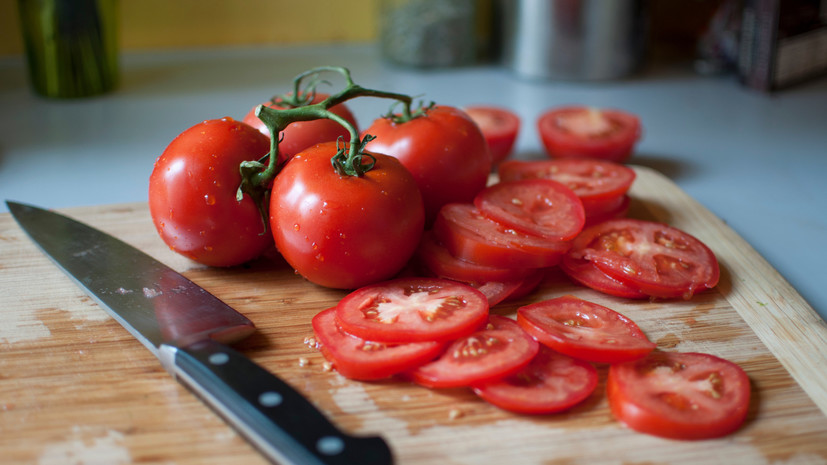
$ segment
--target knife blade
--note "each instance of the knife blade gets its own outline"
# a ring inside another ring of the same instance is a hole
[[[211,407],[272,462],[296,465],[384,465],[393,463],[392,453],[386,442],[379,436],[353,436],[341,431],[297,391],[273,374],[228,346],[254,332],[254,324],[227,304],[174,270],[121,240],[62,214],[30,205],[6,201],[10,213],[35,244],[106,311],[158,357],[165,369]]]

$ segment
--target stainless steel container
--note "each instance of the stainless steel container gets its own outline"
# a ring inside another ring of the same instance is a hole
[[[641,65],[644,56],[648,24],[646,0],[501,0],[502,54],[505,65],[524,77],[570,80],[600,80],[620,78],[629,75]]]

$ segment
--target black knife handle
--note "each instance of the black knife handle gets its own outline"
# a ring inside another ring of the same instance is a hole
[[[174,375],[220,414],[274,463],[301,465],[388,465],[393,463],[391,451],[382,437],[354,437],[341,432],[317,409],[306,399],[286,383],[237,351],[212,340],[204,340],[186,347],[161,346],[161,359]]]

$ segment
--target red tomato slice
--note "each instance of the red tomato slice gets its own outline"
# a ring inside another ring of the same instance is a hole
[[[630,219],[612,219],[587,228],[574,242],[570,254],[575,258],[583,258],[593,263],[606,274],[651,296],[665,298],[682,297],[688,300],[696,291],[714,287],[719,280],[719,268],[717,260],[711,250],[699,240],[681,230],[659,223]]]
[[[528,161],[510,160],[498,166],[498,174],[501,181],[511,181],[524,179],[541,178],[554,180],[570,188],[584,203],[605,200],[614,200],[627,193],[636,177],[635,171],[621,164],[605,160],[566,158],[540,161]]]
[[[505,300],[514,300],[526,296],[535,290],[540,284],[546,276],[546,269],[537,269],[523,279],[521,286],[512,292]]]
[[[432,360],[442,353],[446,344],[433,341],[401,344],[384,343],[365,340],[344,332],[337,324],[334,307],[318,313],[311,321],[319,348],[323,355],[341,375],[351,379],[368,380],[382,379],[414,368]]]
[[[473,204],[446,204],[440,211],[433,228],[434,235],[448,250],[455,257],[484,265],[505,268],[539,268],[552,266],[558,264],[570,246],[568,242],[550,240],[522,233],[509,228],[503,224],[484,216]]]
[[[467,283],[481,292],[487,297],[489,303],[489,307],[493,307],[507,299],[514,293],[520,289],[523,284],[523,279],[515,279],[517,280],[505,281],[490,281],[482,283]]]
[[[655,344],[650,341],[633,321],[621,314],[598,304],[569,295],[518,308],[517,321],[524,329],[541,343],[559,352],[582,360],[599,363],[614,363],[637,359],[645,356],[655,348]]]
[[[336,316],[340,326],[345,332],[370,341],[395,342],[447,341],[465,336],[475,331],[487,321],[489,306],[485,295],[468,285],[453,280],[430,278],[400,278],[360,288],[346,296],[336,305]]]
[[[575,258],[570,255],[566,255],[559,266],[572,280],[587,287],[612,296],[635,299],[641,299],[649,297],[648,295],[635,288],[608,275],[602,271],[589,261]]]
[[[479,127],[491,151],[493,164],[499,163],[510,155],[519,132],[521,122],[519,116],[508,109],[490,106],[471,106],[463,109]]]
[[[439,277],[465,282],[509,281],[525,277],[532,270],[525,268],[508,268],[485,265],[480,264],[453,256],[446,247],[437,241],[432,231],[425,231],[420,242],[416,255],[424,267],[431,273]]]
[[[566,241],[575,237],[583,228],[585,217],[582,201],[570,189],[555,181],[544,179],[526,179],[526,180],[498,183],[488,187],[477,194],[473,202],[481,213],[509,228],[528,234],[542,237],[555,241]]]
[[[491,329],[483,329],[472,334],[458,339],[451,344],[440,357],[407,373],[411,380],[421,385],[432,388],[444,388],[470,386],[506,376],[518,371],[528,364],[539,350],[539,344],[523,331],[519,331],[511,326],[501,327],[508,322],[494,322]]]
[[[515,374],[486,384],[474,386],[474,392],[483,399],[500,408],[514,412],[528,414],[543,414],[554,413],[566,410],[578,404],[590,396],[596,388],[598,381],[597,369],[589,363],[566,356],[542,346],[539,352],[527,367]]]
[[[623,162],[631,155],[633,147],[641,135],[641,122],[636,116],[624,111],[607,109],[598,109],[575,106],[551,109],[539,117],[537,125],[540,136],[547,153],[553,158],[592,158]]]
[[[654,352],[646,358],[611,366],[608,374],[607,391],[611,410],[616,418],[634,430],[657,436],[676,439],[703,439],[720,437],[732,433],[740,427],[748,413],[750,398],[750,383],[747,375],[738,365],[712,355],[696,353],[676,353]]]

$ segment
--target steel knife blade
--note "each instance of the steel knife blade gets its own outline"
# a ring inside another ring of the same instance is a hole
[[[284,381],[227,345],[242,339],[256,330],[253,323],[228,305],[174,270],[125,242],[83,223],[56,212],[16,202],[6,201],[9,211],[33,242],[106,311],[158,357],[167,371],[209,405],[272,462],[296,465],[384,465],[394,463],[388,444],[379,436],[354,436],[342,432],[305,398]]]

